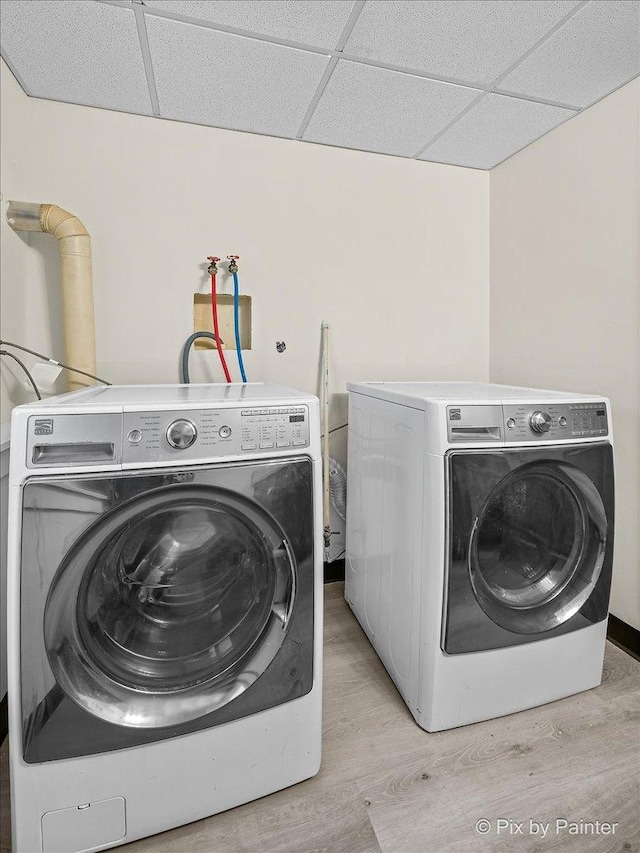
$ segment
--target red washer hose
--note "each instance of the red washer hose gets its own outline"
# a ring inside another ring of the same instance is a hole
[[[216,336],[216,346],[219,357],[225,376],[227,383],[231,383],[232,381],[221,344],[219,343],[220,339],[218,319],[217,308],[216,277],[216,273],[211,273],[211,288],[212,306],[213,328],[214,333]]]

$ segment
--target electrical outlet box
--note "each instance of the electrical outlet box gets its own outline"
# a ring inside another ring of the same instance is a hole
[[[234,323],[234,300],[232,295],[218,293],[216,301],[218,314],[219,334],[223,342],[223,349],[236,349]],[[211,301],[211,294],[195,293],[194,298],[194,331],[213,331],[213,325]],[[251,350],[251,312],[252,306],[251,297],[247,295],[239,295],[239,322],[241,350]],[[202,338],[195,341],[194,345],[196,349],[216,349],[216,342],[211,339]]]

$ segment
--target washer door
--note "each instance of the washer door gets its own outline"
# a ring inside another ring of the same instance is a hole
[[[471,583],[477,600],[487,615],[500,626],[515,633],[532,634],[552,630],[575,615],[593,592],[601,573],[604,561],[607,535],[607,520],[603,503],[593,483],[579,469],[567,464],[530,463],[504,477],[489,494],[474,522],[469,552],[469,570]]]
[[[270,664],[283,642],[296,595],[296,567],[290,547],[276,520],[255,501],[220,487],[179,484],[154,489],[119,505],[86,530],[67,554],[52,583],[45,608],[44,638],[49,664],[59,685],[72,701],[100,719],[123,726],[142,728],[166,727],[197,719],[231,702],[255,682]]]

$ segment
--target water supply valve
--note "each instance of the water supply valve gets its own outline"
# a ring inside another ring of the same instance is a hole
[[[217,274],[218,270],[216,263],[221,259],[215,256],[207,256],[207,258],[210,262],[208,269],[208,274],[213,275]]]
[[[228,255],[227,258],[229,261],[229,265],[228,269],[230,273],[237,273],[238,269],[238,266],[236,262],[241,257],[237,255]]]

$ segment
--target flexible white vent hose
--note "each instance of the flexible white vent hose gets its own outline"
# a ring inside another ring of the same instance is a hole
[[[339,517],[346,522],[346,503],[347,475],[345,470],[334,458],[330,458],[329,469],[329,477],[331,504]]]

